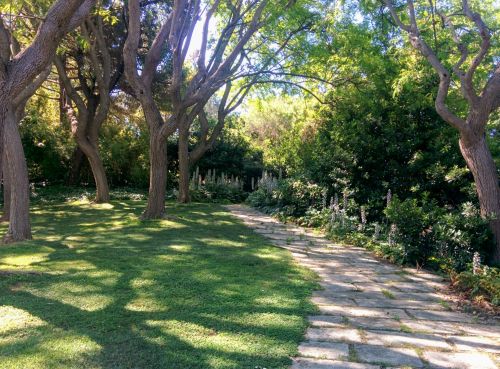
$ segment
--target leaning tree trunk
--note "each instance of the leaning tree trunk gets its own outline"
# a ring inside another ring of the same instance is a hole
[[[100,157],[97,145],[97,139],[93,139],[94,143],[90,141],[90,137],[77,137],[77,142],[78,146],[87,158],[89,162],[94,179],[96,187],[96,194],[95,203],[106,203],[110,201],[109,188],[107,178],[105,171],[104,166]]]
[[[178,149],[179,171],[179,186],[178,203],[189,203],[190,201],[189,187],[190,177],[189,145],[189,131],[183,130],[179,131]]]
[[[167,146],[166,141],[159,133],[157,128],[150,130],[150,180],[148,202],[145,210],[140,219],[160,219],[165,217],[165,201],[167,177]]]
[[[9,227],[7,233],[4,238],[5,243],[27,240],[32,238],[31,233],[31,228],[29,216],[29,183],[27,166],[17,122],[15,115],[12,109],[8,109],[5,115],[4,134],[5,165],[4,166],[5,171],[4,176],[7,177],[10,184],[10,206]]]
[[[462,134],[459,142],[461,152],[467,164],[473,175],[480,205],[481,213],[482,217],[491,217],[489,224],[494,237],[496,246],[493,253],[492,258],[494,262],[500,262],[500,194],[499,181],[495,163],[487,144],[484,133],[477,136],[467,136]]]

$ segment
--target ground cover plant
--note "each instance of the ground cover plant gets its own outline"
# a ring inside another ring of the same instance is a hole
[[[246,368],[286,368],[296,351],[306,326],[305,316],[315,310],[308,300],[315,285],[313,273],[295,265],[287,251],[274,247],[233,218],[221,206],[210,204],[168,205],[176,215],[168,219],[143,222],[137,220],[145,201],[119,200],[106,204],[96,205],[84,200],[67,203],[41,203],[33,208],[34,241],[0,247],[0,361],[2,369],[15,368]]]

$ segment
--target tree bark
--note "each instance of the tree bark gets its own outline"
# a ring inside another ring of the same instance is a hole
[[[7,222],[9,221],[10,213],[10,183],[9,178],[6,174],[6,170],[2,167],[0,170],[2,171],[3,187],[3,210],[2,214],[0,218],[0,222]],[[1,164],[5,166],[6,160],[5,156]]]
[[[110,201],[109,188],[104,166],[101,159],[97,145],[98,145],[97,139],[90,139],[90,137],[77,137],[76,140],[79,148],[87,158],[89,162],[96,186],[96,192],[95,203],[106,203]]]
[[[167,177],[167,148],[166,141],[160,133],[156,131],[159,127],[155,129],[150,129],[150,180],[148,202],[145,210],[141,217],[142,220],[153,219],[160,219],[165,217],[165,201]]]
[[[500,194],[499,181],[495,163],[488,147],[484,133],[482,133],[478,136],[468,135],[462,133],[459,143],[461,152],[474,178],[482,216],[490,218],[489,225],[494,237],[496,246],[493,252],[492,259],[495,262],[500,262]]]
[[[68,184],[71,186],[74,186],[80,183],[82,165],[83,165],[84,154],[78,145],[74,150],[72,155],[71,162],[70,172],[68,180]]]
[[[8,109],[5,113],[4,137],[5,163],[4,167],[6,173],[4,174],[12,185],[10,192],[10,206],[9,227],[7,233],[3,238],[4,243],[9,243],[31,239],[31,228],[29,216],[29,183],[27,166],[16,118],[13,109]]]
[[[179,171],[179,180],[178,187],[179,185],[178,203],[188,203],[191,201],[189,192],[190,172],[189,147],[189,130],[183,129],[179,130],[178,149]]]

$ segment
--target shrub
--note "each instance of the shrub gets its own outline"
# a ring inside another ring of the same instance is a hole
[[[481,273],[475,274],[470,271],[465,271],[459,274],[453,275],[452,282],[454,287],[461,291],[469,294],[476,299],[479,300],[485,299],[491,302],[493,305],[500,306],[500,269],[496,268],[483,267]]]
[[[470,203],[465,203],[459,211],[453,211],[441,214],[434,227],[436,236],[436,256],[440,258],[443,265],[447,270],[462,271],[466,270],[472,259],[475,252],[478,252],[483,260],[486,260],[491,251],[493,243],[493,238],[488,226],[488,222],[480,217],[479,210]]]
[[[190,186],[190,192],[192,200],[200,202],[237,203],[244,201],[248,195],[243,189],[243,182],[237,177],[233,176],[229,177],[224,173],[217,175],[215,170],[208,170],[204,177],[200,173],[198,166],[191,177]]]
[[[460,210],[451,210],[446,211],[432,203],[422,201],[420,206],[415,198],[401,201],[395,196],[385,211],[389,222],[396,225],[396,231],[393,246],[402,249],[402,263],[413,263],[426,264],[431,267],[443,269],[447,271],[464,271],[476,251],[485,259],[489,252],[492,244],[492,237],[485,220],[481,218],[478,210],[470,203],[464,204]]]
[[[240,188],[228,184],[222,183],[208,183],[190,190],[191,196],[193,201],[202,202],[232,203],[239,203],[244,201],[247,197],[247,193]]]
[[[279,182],[278,190],[278,195],[277,197],[281,208],[286,208],[288,215],[296,217],[304,216],[309,208],[321,209],[323,201],[323,195],[324,189],[320,186],[304,179],[286,179]]]
[[[303,216],[307,217],[306,213],[310,210],[314,209],[318,211],[322,209],[324,196],[324,188],[318,185],[302,179],[285,179],[278,182],[275,178],[264,175],[262,180],[259,183],[258,189],[249,195],[248,202],[250,205],[268,213],[279,213],[283,216],[298,218]],[[312,212],[308,215],[312,216]]]
[[[385,211],[389,223],[395,225],[395,231],[389,243],[391,245],[397,245],[402,248],[401,263],[424,264],[432,254],[435,243],[435,232],[433,226],[435,218],[438,212],[431,204],[424,204],[424,206],[419,206],[416,199],[409,199],[401,201],[395,195]]]

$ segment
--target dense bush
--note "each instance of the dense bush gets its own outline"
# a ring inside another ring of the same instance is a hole
[[[286,179],[279,181],[275,178],[271,176],[267,177],[264,175],[260,182],[257,190],[251,193],[248,199],[248,203],[267,212],[278,212],[283,216],[299,217],[305,215],[309,209],[321,209],[322,204],[325,196],[323,187],[303,179]]]
[[[216,169],[211,169],[201,175],[200,167],[197,167],[192,176],[190,183],[190,194],[193,201],[202,202],[233,203],[239,203],[244,201],[248,194],[244,190],[244,183],[237,177],[233,176],[229,176],[223,172],[218,175]],[[175,189],[174,191],[174,196],[177,196]]]
[[[234,186],[230,184],[220,183],[208,183],[190,190],[192,200],[196,202],[205,202],[228,203],[239,203],[244,202],[248,194],[240,187]]]
[[[486,299],[496,306],[500,306],[500,269],[496,268],[483,267],[483,268],[480,272],[475,274],[471,271],[465,271],[461,273],[453,275],[452,282],[453,286],[460,291],[467,293],[472,297],[478,300]]]

